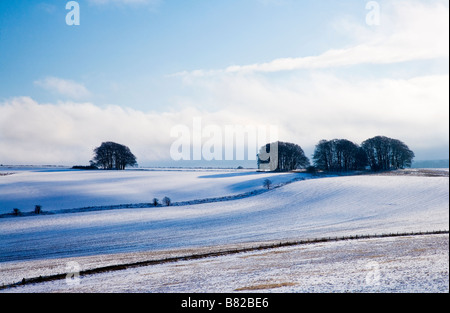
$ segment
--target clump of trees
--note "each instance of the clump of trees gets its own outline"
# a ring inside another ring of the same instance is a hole
[[[345,139],[322,140],[316,145],[313,156],[313,166],[310,165],[310,161],[305,155],[301,147],[292,143],[278,142],[267,144],[260,148],[257,158],[258,165],[258,169],[262,170],[277,171],[290,171],[305,168],[312,172],[317,170],[326,171],[345,171],[362,170],[368,167],[373,171],[402,169],[407,167],[411,167],[412,161],[415,156],[406,144],[399,140],[390,138],[383,136],[377,136],[366,140],[360,145]]]
[[[335,139],[333,140],[321,140],[316,146],[313,156],[314,165],[317,169],[325,171],[341,171],[360,170],[365,168],[367,164],[367,157],[365,151],[355,143],[345,139]]]
[[[305,168],[310,165],[309,159],[305,155],[304,151],[299,145],[291,143],[283,142],[277,141],[279,142],[270,143],[260,148],[259,152],[257,156],[258,168],[263,170],[276,171],[290,171],[301,168]]]
[[[132,153],[128,147],[114,142],[103,142],[100,146],[94,149],[94,158],[90,162],[91,166],[95,166],[103,169],[110,170],[124,170],[128,166],[137,166],[136,156]]]
[[[377,136],[366,140],[361,144],[367,156],[369,165],[373,171],[387,170],[400,169],[407,167],[411,167],[412,161],[415,156],[414,152],[410,150],[406,144],[399,140],[381,136]]]

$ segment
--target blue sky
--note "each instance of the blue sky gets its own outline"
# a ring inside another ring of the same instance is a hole
[[[191,127],[193,117],[201,117],[205,125],[212,124],[224,129],[225,125],[277,125],[281,140],[299,143],[309,155],[320,139],[346,138],[357,143],[376,135],[385,135],[403,140],[415,151],[418,159],[439,159],[448,157],[448,2],[439,0],[421,1],[375,1],[380,9],[380,25],[369,25],[366,17],[373,11],[365,7],[370,1],[228,0],[80,0],[80,26],[66,26],[66,1],[17,0],[0,2],[0,164],[35,163],[69,164],[86,162],[92,157],[92,149],[103,141],[112,140],[128,145],[137,154],[140,165],[153,164],[170,159],[171,129],[180,124]]]
[[[168,74],[205,68],[221,68],[236,64],[260,63],[283,57],[314,55],[345,42],[345,34],[340,39],[330,34],[328,22],[337,14],[359,12],[363,21],[365,10],[363,1],[353,1],[353,5],[340,5],[335,1],[323,1],[319,4],[315,1],[261,1],[257,0],[219,1],[154,1],[132,4],[110,1],[100,4],[90,1],[80,1],[80,26],[68,27],[65,23],[65,1],[21,1],[4,1],[0,4],[2,39],[1,64],[2,70],[0,95],[4,98],[25,94],[42,101],[51,101],[55,99],[33,84],[34,81],[49,76],[73,80],[86,85],[103,104],[125,105],[144,110],[160,108],[160,103],[167,100],[160,88],[177,88],[177,82],[167,77]],[[123,86],[119,92],[115,93],[116,86]]]

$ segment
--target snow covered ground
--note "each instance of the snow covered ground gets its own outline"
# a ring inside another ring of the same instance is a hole
[[[444,292],[449,293],[449,235],[418,236],[347,241],[310,244],[223,256],[161,264],[103,273],[22,286],[5,290],[7,292],[100,292],[104,293],[113,292],[191,293],[272,292],[371,292]]]
[[[449,220],[449,177],[443,176],[376,175],[360,175],[301,180],[258,195],[229,201],[170,207],[154,207],[8,218],[0,218],[0,284],[9,284],[27,278],[60,273],[69,260],[76,260],[84,268],[124,262],[145,252],[148,258],[170,248],[174,251],[269,241],[370,234],[448,230]],[[221,197],[262,188],[262,180],[269,176],[276,183],[286,182],[305,174],[271,174],[229,171],[207,172],[198,171],[174,172],[163,171],[85,172],[60,171],[32,172],[25,171],[12,175],[0,176],[1,199],[9,194],[3,190],[20,190],[15,195],[16,202],[21,199],[18,194],[30,195],[33,199],[49,200],[48,206],[59,201],[72,208],[85,206],[91,200],[103,204],[111,196],[121,203],[148,202],[155,196],[155,190],[161,190],[174,200],[195,199],[207,197]],[[284,281],[267,283],[283,285],[279,291],[315,291],[298,282]],[[411,264],[437,264],[441,268],[441,256],[411,260]],[[254,281],[247,277],[247,284],[242,283],[225,287],[237,289],[266,283]],[[447,267],[440,270],[447,279],[446,286],[437,279],[437,288],[448,288],[448,239],[447,234]],[[382,241],[383,249],[387,250],[393,242]],[[176,275],[170,269],[165,275]],[[368,240],[365,250],[371,250]],[[141,192],[152,193],[148,198]],[[183,290],[163,288],[159,290]],[[318,286],[319,291],[328,289]],[[130,198],[134,191],[136,198]],[[343,253],[337,260],[344,258]]]
[[[47,168],[17,167],[0,167],[0,173],[9,174],[0,177],[0,213],[11,213],[15,207],[22,212],[29,212],[34,210],[35,205],[41,205],[44,211],[54,211],[95,206],[102,206],[143,203],[150,203],[154,197],[160,200],[166,196],[175,202],[217,197],[239,194],[263,188],[263,180],[269,178],[275,184],[288,182],[299,175],[291,173],[263,173],[252,170],[235,170],[157,169],[146,169],[119,171],[82,171],[56,167]]]

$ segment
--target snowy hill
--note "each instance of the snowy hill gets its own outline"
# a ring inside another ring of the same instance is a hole
[[[34,170],[28,167],[23,168],[1,168],[3,173],[8,174],[0,177],[0,214],[11,213],[13,208],[17,208],[22,212],[29,212],[33,210],[35,205],[41,205],[44,211],[55,211],[94,206],[100,206],[117,205],[133,203],[150,203],[153,198],[161,199],[167,195],[174,202],[235,195],[263,188],[263,180],[269,178],[276,184],[288,182],[303,174],[285,173],[263,173],[252,170],[179,170],[174,169],[158,170],[97,171],[74,171],[69,169],[51,168],[39,168]]]
[[[182,206],[99,211],[91,212],[0,219],[0,258],[3,262],[21,260],[94,255],[216,245],[256,241],[281,240],[292,238],[313,238],[317,237],[398,232],[448,230],[449,216],[449,177],[379,176],[347,176],[305,180],[296,182],[259,195],[231,201]],[[216,190],[215,184],[207,189]],[[76,200],[72,198],[73,206],[77,205]]]

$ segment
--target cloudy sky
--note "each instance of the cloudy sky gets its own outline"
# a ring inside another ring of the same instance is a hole
[[[449,158],[449,6],[447,0],[406,1],[320,0],[79,0],[79,25],[67,25],[66,16],[77,13],[62,0],[17,0],[0,2],[0,164],[88,164],[94,148],[104,141],[115,141],[129,146],[141,166],[162,165],[171,160],[170,150],[177,138],[172,132],[179,124],[195,133],[195,121],[201,120],[202,142],[208,141],[208,125],[224,132],[227,125],[276,127],[278,140],[298,143],[310,158],[318,141],[323,139],[346,138],[358,144],[376,134],[403,140],[416,154],[416,160]]]

